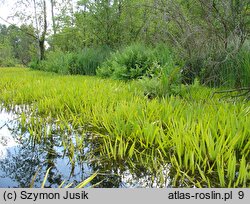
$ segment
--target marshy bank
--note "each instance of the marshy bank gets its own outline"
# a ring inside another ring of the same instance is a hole
[[[6,179],[0,178],[1,187],[16,186],[27,187],[40,166],[41,175],[36,180],[38,187],[46,170],[52,166],[52,170],[46,186],[54,187],[63,180],[79,182],[98,170],[98,176],[91,182],[99,187],[235,187],[250,187],[250,115],[249,102],[239,102],[233,103],[208,97],[211,90],[200,86],[190,90],[188,97],[171,96],[161,99],[148,100],[138,88],[136,83],[130,82],[129,83],[83,76],[66,76],[23,69],[11,68],[7,69],[0,69],[0,95],[1,109],[0,116],[1,126],[0,134],[8,135],[10,147],[4,149],[0,162],[1,174]],[[2,150],[5,143],[0,140]]]

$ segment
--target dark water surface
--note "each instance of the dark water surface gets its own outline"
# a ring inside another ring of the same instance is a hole
[[[40,187],[44,178],[47,169],[51,166],[51,169],[46,183],[46,187],[58,187],[64,180],[66,184],[73,183],[76,185],[93,174],[98,171],[98,176],[94,179],[90,185],[98,184],[97,187],[114,187],[118,188],[131,187],[165,187],[169,185],[167,178],[164,182],[159,182],[157,178],[139,165],[135,164],[132,168],[122,164],[117,164],[113,162],[103,162],[99,160],[95,153],[97,148],[89,141],[84,143],[84,147],[80,150],[74,150],[74,155],[72,156],[69,150],[65,149],[65,136],[68,142],[66,147],[75,146],[76,137],[82,138],[82,134],[75,132],[70,134],[62,135],[63,133],[53,132],[52,136],[43,141],[36,142],[36,140],[32,140],[28,129],[24,129],[20,124],[20,114],[19,107],[15,107],[15,111],[8,111],[4,108],[0,108],[0,187],[29,187],[34,175],[37,174],[34,187]],[[169,171],[165,170],[162,175],[167,175]],[[91,133],[85,133],[86,137]]]
[[[18,120],[18,116],[3,109],[0,113],[0,187],[29,187],[31,181],[38,170],[38,175],[36,179],[35,187],[41,186],[47,167],[52,167],[48,179],[48,187],[55,187],[61,184],[65,179],[69,183],[83,180],[92,170],[84,163],[75,165],[73,170],[68,158],[64,154],[64,149],[57,140],[56,136],[43,143],[37,144],[31,143],[28,132],[22,133]]]

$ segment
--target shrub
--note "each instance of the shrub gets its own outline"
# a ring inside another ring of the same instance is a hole
[[[14,58],[13,49],[10,45],[11,44],[5,43],[0,42],[0,66],[5,67],[12,67],[16,65],[17,64],[17,60]]]
[[[36,70],[40,70],[41,68],[39,61],[36,59],[35,59],[31,60],[32,61],[28,64],[28,68],[29,67]]]
[[[154,48],[153,53],[153,54],[158,63],[162,66],[165,66],[167,64],[176,63],[177,61],[177,59],[175,59],[175,55],[178,55],[176,54],[175,54],[173,49],[170,49],[170,47],[164,44],[159,44]],[[183,63],[178,59],[178,63],[181,64]]]
[[[110,58],[102,64],[100,68],[96,71],[99,76],[106,77],[110,77],[110,76],[116,79],[128,80],[133,79],[139,78],[144,75],[145,75],[147,71],[153,64],[153,63],[157,61],[157,57],[155,56],[154,55],[154,50],[141,44],[134,44],[112,54]]]
[[[153,71],[153,75],[150,69],[149,71],[149,75],[148,76],[144,76],[143,78],[139,80],[139,84],[142,89],[144,93],[144,95],[148,96],[148,98],[161,97],[178,94],[180,91],[181,81],[181,77],[180,68],[176,66],[172,63],[164,66],[159,66],[161,65],[156,64],[152,67]],[[153,70],[157,70],[157,72],[155,71]],[[150,76],[152,77],[147,77]]]
[[[17,62],[17,60],[13,58],[8,58],[6,59],[2,60],[4,59],[0,59],[0,66],[5,67],[12,67],[16,66]]]

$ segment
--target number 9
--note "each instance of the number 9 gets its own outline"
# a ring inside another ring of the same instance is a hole
[[[239,199],[243,199],[244,197],[244,192],[243,191],[239,191],[238,194]]]

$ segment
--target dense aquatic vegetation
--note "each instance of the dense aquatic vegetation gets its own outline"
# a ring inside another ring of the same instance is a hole
[[[162,181],[168,177],[171,181],[170,185],[177,187],[250,187],[250,114],[249,101],[229,101],[222,99],[217,96],[211,97],[213,90],[198,85],[182,87],[180,96],[171,96],[163,98],[154,98],[149,100],[142,92],[137,82],[124,82],[87,76],[66,76],[18,68],[1,68],[0,73],[0,100],[3,106],[11,110],[14,105],[23,104],[29,105],[28,109],[21,111],[19,120],[25,130],[30,132],[32,140],[40,142],[49,138],[53,129],[47,124],[53,124],[54,128],[58,129],[62,132],[61,136],[67,138],[68,133],[74,131],[80,135],[74,145],[70,140],[65,139],[63,144],[73,163],[78,158],[74,156],[75,150],[84,148],[83,138],[86,137],[86,132],[92,132],[93,154],[103,162],[113,162],[136,167],[138,163]],[[169,169],[167,175],[162,173],[165,168]]]
[[[97,173],[95,173],[88,178],[76,185],[75,188],[84,188],[86,186],[96,177]],[[49,174],[51,169],[51,167],[49,167],[46,172],[40,187],[43,188],[45,188],[45,185],[48,179]],[[56,186],[59,188],[69,188],[73,186],[74,185],[73,182],[69,183],[65,183],[67,182],[65,180],[61,182],[60,185]],[[34,188],[34,184],[38,173],[40,172],[38,170],[35,175],[33,177],[29,186],[30,188]]]

